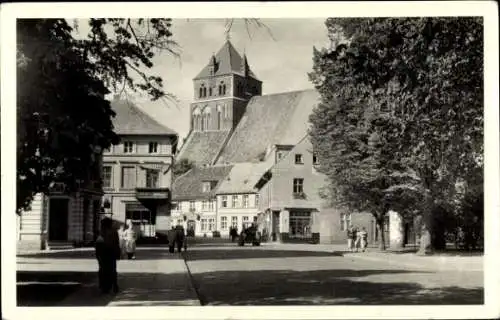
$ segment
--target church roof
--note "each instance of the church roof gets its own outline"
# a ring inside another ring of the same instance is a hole
[[[221,163],[256,162],[263,153],[267,153],[268,149],[274,145],[294,145],[301,140],[308,130],[309,126],[308,118],[312,111],[319,101],[319,94],[314,90],[305,90],[259,96],[254,96],[249,102],[244,115],[238,124],[226,145],[218,158],[217,163]]]
[[[269,163],[259,162],[261,163],[235,163],[227,177],[223,180],[217,190],[217,194],[246,193],[256,192],[257,191],[254,187],[264,173],[269,169],[270,165]]]
[[[231,131],[206,131],[202,132],[198,131],[192,131],[178,153],[177,159],[185,158],[198,164],[210,164],[217,155],[228,136]]]
[[[242,67],[244,62],[242,57],[234,47],[228,39],[219,51],[215,56],[215,60],[217,65],[215,71],[214,76],[234,73],[242,75]],[[212,57],[207,64],[201,71],[194,79],[206,78],[211,76],[209,69],[211,63]],[[248,75],[252,78],[257,79],[254,73],[253,73],[248,66]],[[246,55],[245,58],[246,61]]]
[[[111,100],[111,108],[115,111],[116,115],[112,120],[115,133],[119,135],[178,135],[175,131],[159,123],[143,111],[136,105],[132,101],[120,99]]]
[[[232,167],[231,165],[220,165],[218,166],[198,167],[194,167],[190,170],[176,179],[173,184],[172,191],[172,199],[175,201],[185,200],[208,199],[215,197],[217,189],[221,182],[229,173]],[[217,183],[210,192],[203,192],[201,183],[205,181],[216,181]]]

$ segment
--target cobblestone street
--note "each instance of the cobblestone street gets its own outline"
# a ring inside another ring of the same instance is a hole
[[[139,248],[137,259],[120,261],[118,267],[121,292],[116,295],[100,295],[96,285],[96,265],[92,250],[86,249],[18,256],[18,302],[19,306],[34,305],[79,306],[157,306],[182,305],[316,305],[383,304],[387,305],[404,304],[483,304],[483,286],[482,257],[424,257],[426,263],[411,254],[398,255],[387,253],[370,252],[354,254],[331,250],[331,246],[318,246],[313,249],[303,245],[265,245],[261,247],[237,247],[233,245],[208,244],[192,247],[181,255],[168,253],[167,247]],[[51,295],[40,289],[50,287]]]

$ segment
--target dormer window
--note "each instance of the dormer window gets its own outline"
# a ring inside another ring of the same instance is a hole
[[[202,192],[206,193],[211,191],[212,188],[211,187],[212,185],[210,181],[204,181],[202,184]]]

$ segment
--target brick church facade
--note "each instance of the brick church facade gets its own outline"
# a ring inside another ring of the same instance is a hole
[[[331,207],[319,194],[326,183],[326,177],[317,171],[318,164],[308,138],[308,118],[321,97],[315,90],[304,90],[262,95],[263,84],[252,71],[247,57],[240,55],[228,39],[217,54],[212,55],[206,65],[193,80],[194,99],[190,109],[190,131],[175,160],[189,159],[196,167],[175,179],[172,189],[172,223],[182,224],[196,235],[211,236],[215,233],[227,234],[229,226],[236,226],[239,230],[250,221],[257,221],[270,241],[293,242],[318,242],[327,243],[344,242],[346,238],[346,228],[352,225],[367,228],[370,243],[379,238],[373,218],[369,213],[352,213]]]

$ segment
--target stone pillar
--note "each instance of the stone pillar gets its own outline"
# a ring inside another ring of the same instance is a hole
[[[312,242],[316,244],[320,242],[320,235],[321,219],[320,212],[318,211],[315,211],[311,212],[311,230]]]
[[[388,212],[389,216],[389,231],[390,249],[400,249],[404,247],[404,229],[403,220],[400,214],[391,210]]]
[[[284,210],[280,212],[280,224],[279,228],[280,228],[279,232],[280,236],[280,241],[287,240],[288,240],[289,234],[289,212],[290,211]]]

